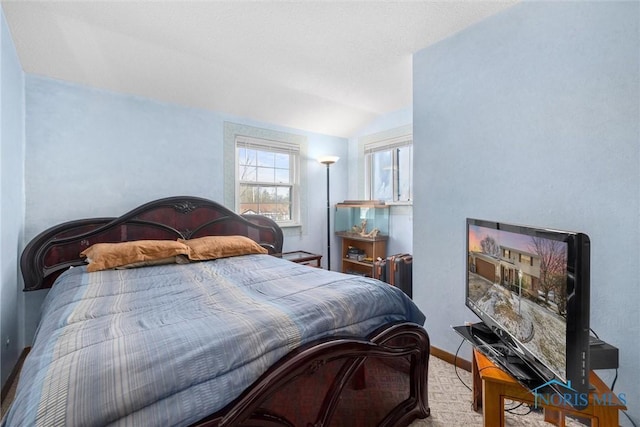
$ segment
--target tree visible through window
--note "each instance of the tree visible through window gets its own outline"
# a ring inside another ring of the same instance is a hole
[[[296,200],[297,176],[299,150],[297,146],[285,143],[242,137],[238,137],[236,142],[238,181],[238,210],[241,214],[252,213],[267,216],[280,223],[297,223],[298,210]]]

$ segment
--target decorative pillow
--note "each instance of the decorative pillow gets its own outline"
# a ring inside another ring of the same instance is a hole
[[[86,271],[91,272],[114,268],[136,263],[149,261],[160,260],[173,257],[174,263],[176,255],[189,255],[189,247],[179,242],[170,240],[140,240],[120,243],[98,243],[91,246],[79,254],[82,257],[86,257],[89,264]]]
[[[190,260],[207,260],[249,254],[268,254],[267,250],[248,237],[237,235],[232,236],[209,236],[187,240],[179,239],[177,241],[183,243],[189,247],[190,251],[188,255]]]

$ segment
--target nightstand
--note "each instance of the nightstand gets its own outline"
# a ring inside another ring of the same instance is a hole
[[[308,265],[315,267],[321,267],[321,261],[322,255],[312,253],[304,251],[295,251],[291,252],[287,252],[277,255],[284,259],[297,263]]]

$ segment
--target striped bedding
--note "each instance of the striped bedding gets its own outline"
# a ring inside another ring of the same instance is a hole
[[[425,315],[398,289],[372,279],[315,269],[266,255],[246,255],[184,265],[170,265],[87,273],[85,267],[73,268],[63,274],[49,293],[43,306],[42,320],[30,353],[23,367],[14,404],[3,421],[2,426],[96,426],[111,425],[134,426],[187,426],[222,408],[236,397],[281,357],[300,345],[321,337],[335,335],[365,336],[386,322],[405,319],[423,325]]]

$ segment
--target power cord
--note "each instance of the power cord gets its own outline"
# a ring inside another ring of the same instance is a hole
[[[637,427],[637,425],[635,423],[630,417],[627,413],[626,411],[622,411],[622,412],[627,418],[630,422],[633,427]]]
[[[457,358],[458,360],[458,354],[462,346],[466,340],[463,338],[455,353],[454,358],[454,370],[460,382],[470,391],[472,391],[472,388],[470,387],[464,382],[459,374],[458,369]]]
[[[519,403],[515,406],[511,408],[505,408],[505,411],[510,413],[514,415],[523,416],[525,416],[533,412],[533,409],[531,405],[523,403],[524,402],[517,402]],[[525,406],[527,410],[528,411],[523,413],[519,412],[514,412],[514,410],[519,408],[523,406]]]

